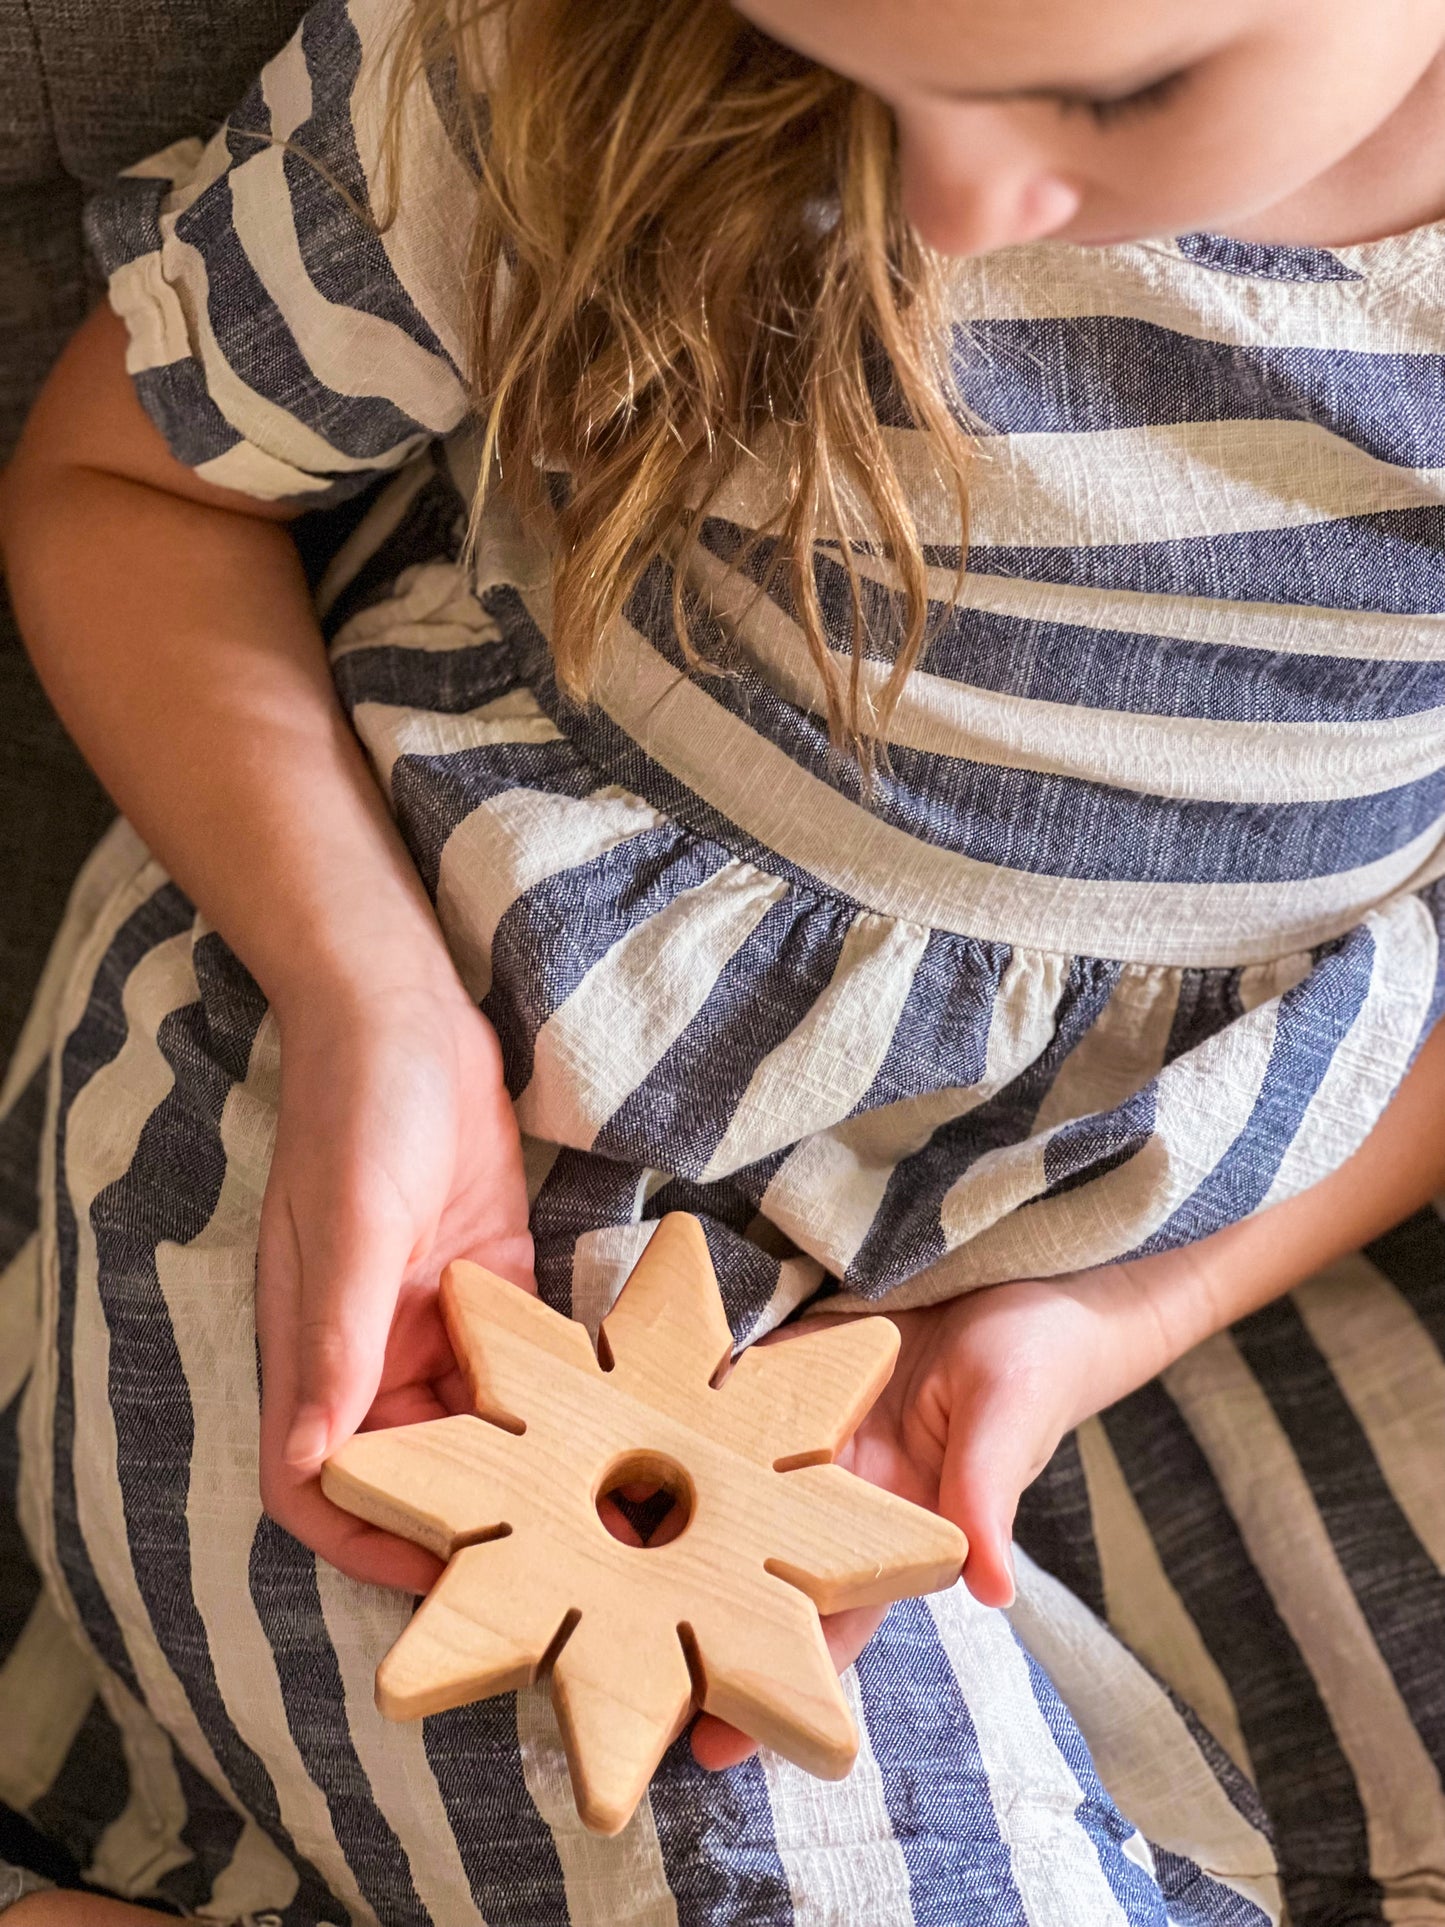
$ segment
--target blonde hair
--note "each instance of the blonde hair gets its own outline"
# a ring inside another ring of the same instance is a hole
[[[495,470],[524,519],[545,522],[554,559],[552,644],[560,685],[585,700],[607,637],[644,570],[659,555],[673,564],[673,621],[689,662],[703,662],[685,606],[682,565],[718,489],[740,465],[764,452],[778,505],[743,557],[769,586],[782,574],[823,691],[831,739],[868,761],[927,634],[927,568],[917,524],[875,402],[889,388],[892,418],[922,430],[937,473],[965,525],[967,442],[950,385],[939,271],[899,212],[891,115],[867,92],[780,47],[718,0],[412,0],[394,70],[398,93],[422,74],[447,74],[477,161],[480,185],[468,266],[474,299],[469,374],[486,437],[482,475]],[[852,591],[848,650],[832,649],[813,568],[819,544],[834,544]],[[865,597],[858,561],[866,551],[882,560],[891,593]],[[570,478],[561,507],[548,497],[547,467]],[[886,677],[865,676],[866,656],[883,657]]]

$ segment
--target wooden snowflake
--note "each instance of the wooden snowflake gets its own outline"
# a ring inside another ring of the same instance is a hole
[[[326,1465],[322,1487],[334,1503],[447,1559],[446,1570],[377,1671],[377,1704],[389,1718],[415,1718],[549,1677],[581,1819],[608,1834],[624,1827],[666,1749],[699,1706],[820,1776],[838,1778],[850,1769],[858,1742],[817,1615],[939,1589],[958,1578],[966,1543],[953,1525],[830,1464],[890,1376],[898,1347],[897,1329],[885,1318],[833,1319],[783,1343],[747,1350],[724,1375],[732,1343],[701,1225],[685,1213],[664,1217],[602,1328],[599,1359],[584,1328],[474,1264],[452,1264],[442,1280],[443,1313],[479,1412],[354,1436]],[[598,1513],[598,1497],[634,1480],[672,1491],[688,1516],[684,1529],[666,1545],[630,1546],[610,1534]]]

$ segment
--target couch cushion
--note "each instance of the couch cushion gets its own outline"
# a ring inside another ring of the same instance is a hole
[[[207,131],[234,105],[264,61],[284,42],[305,10],[302,0],[30,0],[29,10],[48,94],[55,142],[63,167],[89,186],[185,133]]]
[[[28,8],[20,3],[0,8],[0,125],[5,129],[5,141],[0,147],[0,186],[43,181],[61,171],[50,118],[39,57],[39,48]]]

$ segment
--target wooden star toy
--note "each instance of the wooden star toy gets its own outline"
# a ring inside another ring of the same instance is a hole
[[[597,1355],[584,1327],[474,1264],[451,1264],[441,1282],[443,1313],[478,1412],[355,1436],[326,1463],[322,1488],[336,1504],[447,1559],[446,1570],[377,1671],[377,1705],[389,1718],[410,1719],[523,1686],[547,1671],[581,1818],[591,1830],[612,1834],[625,1826],[666,1749],[699,1706],[823,1778],[842,1778],[854,1760],[858,1740],[817,1616],[943,1588],[957,1580],[967,1546],[955,1526],[830,1464],[890,1377],[900,1340],[886,1318],[831,1319],[783,1343],[749,1349],[729,1369],[732,1341],[700,1223],[675,1213],[662,1220],[603,1326]],[[665,1545],[628,1545],[607,1530],[597,1501],[628,1483],[663,1486],[683,1510],[684,1528]]]

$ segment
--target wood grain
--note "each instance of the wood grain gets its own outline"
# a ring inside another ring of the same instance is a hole
[[[323,1490],[337,1504],[448,1559],[445,1572],[377,1672],[377,1704],[389,1718],[408,1719],[518,1687],[548,1671],[580,1815],[589,1828],[611,1834],[625,1825],[666,1748],[700,1705],[819,1776],[841,1778],[855,1757],[858,1739],[823,1638],[817,1614],[938,1589],[957,1579],[967,1547],[956,1527],[829,1464],[891,1375],[899,1338],[885,1318],[831,1321],[793,1340],[749,1351],[727,1372],[732,1342],[701,1225],[684,1213],[660,1223],[602,1330],[599,1360],[584,1328],[474,1264],[453,1264],[442,1279],[442,1307],[479,1414],[356,1435],[324,1467]],[[596,1510],[599,1495],[640,1476],[683,1492],[691,1517],[667,1545],[631,1547],[610,1535]]]

